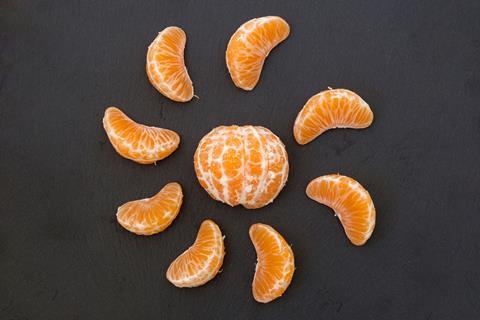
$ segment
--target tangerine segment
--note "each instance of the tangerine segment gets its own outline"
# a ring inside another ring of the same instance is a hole
[[[222,266],[225,253],[224,244],[224,238],[217,224],[210,220],[204,220],[201,225],[194,244],[173,261],[169,267],[166,274],[167,279],[173,284],[178,287],[196,287],[204,284],[214,278]]]
[[[202,186],[212,198],[232,206],[241,205],[248,209],[260,208],[273,201],[284,186],[288,177],[288,157],[284,145],[278,137],[266,128],[258,126],[221,126],[214,129],[201,139],[194,156],[194,164],[197,177]]]
[[[297,142],[302,145],[310,142],[327,130],[334,128],[353,128],[357,129],[369,127],[374,118],[373,113],[369,106],[362,98],[352,91],[345,89],[329,89],[311,97],[304,106],[297,116],[294,126],[294,136]]]
[[[171,224],[178,214],[182,203],[183,195],[181,186],[178,183],[174,182],[166,185],[153,197],[134,201],[128,202],[119,207],[116,216],[120,225],[129,231],[139,235],[150,235],[158,233],[166,229]]]
[[[106,109],[103,121],[104,128],[111,143],[115,150],[123,157],[142,164],[150,164],[167,157],[177,149],[180,142],[180,137],[176,132],[166,129],[148,126],[136,123],[116,107],[110,107]]]
[[[268,16],[252,19],[240,26],[232,36],[228,44],[226,52],[226,63],[232,79],[235,85],[240,88],[246,90],[252,90],[256,85],[259,80],[265,59],[269,54],[271,50],[288,37],[290,32],[290,28],[287,22],[281,18],[276,16]]]
[[[161,31],[148,48],[146,63],[146,69],[149,81],[160,93],[172,100],[179,102],[186,102],[192,99],[194,92],[192,82],[189,76],[184,60],[184,52],[186,41],[186,34],[181,28],[172,26]]]
[[[270,226],[265,224],[258,223],[251,226],[249,232],[251,240],[254,245],[257,255],[258,260],[252,285],[252,294],[257,302],[267,303],[281,296],[286,290],[291,282],[295,268],[293,251],[284,239],[275,229]]]
[[[312,199],[333,209],[340,221],[348,238],[354,245],[361,246],[369,239],[375,227],[376,211],[372,200],[369,193],[360,183],[349,177],[336,174],[332,174],[319,177],[311,181],[308,185],[306,191],[307,195]]]

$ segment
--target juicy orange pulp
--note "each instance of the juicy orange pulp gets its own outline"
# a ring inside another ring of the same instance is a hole
[[[178,183],[174,182],[166,185],[153,197],[139,200],[131,201],[126,203],[119,207],[116,215],[118,223],[129,231],[141,235],[151,235],[163,231],[171,224],[178,214],[182,203],[183,195],[181,187]]]
[[[246,90],[252,90],[258,83],[264,62],[271,50],[288,37],[290,30],[288,23],[280,17],[272,16],[263,17],[252,19],[240,26],[232,36],[228,44],[226,52],[226,63],[232,79],[235,85],[240,88]]]
[[[201,139],[194,156],[194,164],[197,177],[201,185],[209,194],[214,199],[225,203],[231,206],[241,205],[249,209],[262,207],[273,201],[285,184],[288,176],[288,158],[285,147],[279,138],[266,128],[257,126],[222,126],[214,129]]]
[[[224,244],[224,238],[217,224],[210,220],[205,220],[201,225],[194,244],[172,262],[167,271],[166,276],[171,283],[178,287],[196,287],[204,284],[214,278],[222,266],[225,253]]]
[[[335,128],[353,128],[357,129],[369,127],[373,120],[373,113],[367,103],[359,96],[354,92],[344,89],[329,89],[311,97],[299,113],[294,124],[294,137],[299,144],[306,144],[310,142],[327,130]]]
[[[373,202],[368,191],[355,180],[346,176],[334,174],[319,177],[311,181],[308,185],[306,191],[307,195],[312,199],[333,209],[340,221],[348,238],[354,245],[361,246],[369,239],[374,230],[376,218],[376,211]]]
[[[186,34],[181,28],[175,27],[168,27],[158,34],[158,35],[148,48],[147,57],[146,69],[149,81],[160,93],[174,101],[181,102],[186,102],[191,100],[194,94],[193,85],[184,62],[184,52],[186,41]]]
[[[252,293],[257,302],[267,303],[283,295],[291,282],[295,268],[293,251],[282,236],[274,229],[268,225],[258,223],[251,226],[249,232],[251,240],[254,245],[257,255],[258,260],[252,285]]]
[[[166,129],[148,126],[136,123],[126,115],[119,109],[115,107],[110,107],[106,109],[103,121],[104,128],[111,143],[115,150],[123,157],[142,164],[150,164],[163,159],[167,157],[177,149],[180,142],[180,137],[173,131]]]

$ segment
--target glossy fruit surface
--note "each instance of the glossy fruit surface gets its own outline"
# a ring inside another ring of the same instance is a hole
[[[288,37],[290,32],[290,28],[287,22],[281,18],[276,16],[265,16],[267,17],[256,18],[248,21],[239,27],[232,36],[228,44],[226,52],[226,63],[232,79],[235,85],[240,88],[246,90],[252,90],[256,85],[260,77],[265,59],[269,54],[271,50]]]
[[[185,65],[184,57],[184,53],[186,42],[186,34],[180,27],[168,27],[160,32],[148,48],[146,63],[146,69],[149,81],[160,93],[172,100],[179,102],[186,102],[191,100],[194,94],[193,85]]]
[[[152,197],[128,202],[119,207],[116,215],[118,223],[123,227],[129,231],[141,235],[151,235],[165,230],[172,223],[179,213],[182,203],[183,195],[181,186],[175,181],[164,186],[157,194]]]
[[[300,144],[306,144],[310,142],[327,130],[335,128],[349,128],[360,129],[370,126],[374,118],[373,113],[369,106],[362,98],[352,91],[344,89],[329,89],[311,97],[299,113],[294,124],[294,136],[296,141]]]
[[[172,262],[167,271],[166,276],[171,283],[178,287],[194,287],[201,286],[215,277],[222,266],[225,253],[224,242],[224,238],[218,226],[211,220],[204,220],[201,225],[194,244]]]
[[[137,123],[131,119],[119,109],[115,107],[110,107],[105,110],[103,121],[104,128],[111,143],[115,150],[123,157],[142,164],[152,164],[167,157],[177,149],[180,142],[180,138],[178,134],[171,130],[145,125]]]
[[[256,301],[263,303],[267,303],[283,295],[291,282],[295,268],[294,257],[292,249],[285,240],[275,229],[270,226],[265,224],[258,223],[251,226],[249,232],[251,240],[254,245],[257,255],[257,263],[254,277],[252,285],[252,292]]]
[[[355,180],[349,177],[336,174],[332,174],[319,177],[311,181],[308,185],[306,191],[307,195],[312,199],[333,209],[340,221],[348,238],[354,245],[361,246],[369,239],[374,229],[376,221],[376,211],[371,197],[367,190]]]

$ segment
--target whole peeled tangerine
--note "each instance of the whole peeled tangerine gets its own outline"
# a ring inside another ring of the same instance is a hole
[[[194,164],[197,177],[202,186],[212,198],[232,206],[241,205],[248,209],[260,208],[272,202],[283,188],[287,180],[289,171],[288,156],[284,145],[280,139],[268,129],[260,126],[234,126],[221,126],[214,129],[201,139],[194,156]]]

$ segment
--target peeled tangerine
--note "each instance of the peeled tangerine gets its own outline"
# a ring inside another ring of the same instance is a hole
[[[369,239],[375,227],[376,213],[373,202],[367,190],[362,187],[358,182],[349,177],[336,174],[332,174],[319,177],[311,181],[308,185],[306,191],[307,195],[312,199],[333,209],[340,221],[348,238],[354,245],[361,246]]]
[[[174,182],[166,185],[155,195],[150,198],[147,198],[128,202],[119,207],[116,216],[120,225],[129,231],[139,235],[151,235],[163,231],[171,224],[178,214],[182,203],[183,195],[181,187],[178,183]]]
[[[373,113],[368,104],[359,96],[355,93],[346,89],[329,89],[311,97],[304,106],[297,116],[294,126],[294,136],[297,142],[302,145],[310,142],[327,130],[335,128],[353,128],[357,129],[369,127],[373,120]]]
[[[103,121],[104,128],[111,143],[115,150],[123,157],[142,164],[150,164],[163,159],[167,157],[177,149],[180,142],[180,137],[176,132],[166,129],[148,126],[137,123],[131,119],[116,107],[110,107],[106,109]]]
[[[196,239],[193,245],[174,260],[169,267],[166,274],[167,279],[173,284],[178,287],[196,287],[204,284],[214,278],[222,266],[225,253],[224,244],[224,238],[217,224],[210,220],[204,220],[201,225]]]
[[[246,90],[252,90],[256,85],[259,80],[265,59],[269,54],[271,50],[288,37],[290,32],[290,28],[287,22],[281,18],[276,16],[265,16],[267,17],[256,18],[248,21],[239,27],[232,36],[228,44],[226,52],[226,63],[232,79],[235,85],[240,88]]]
[[[287,180],[289,167],[287,154],[284,145],[278,137],[266,128],[258,126],[237,126],[221,126],[214,129],[201,139],[194,156],[194,164],[197,177],[201,185],[212,198],[232,206],[241,205],[248,209],[260,208],[273,201],[284,186]]]
[[[172,100],[179,102],[186,102],[191,100],[194,94],[193,85],[184,62],[184,51],[186,43],[186,34],[181,28],[172,26],[161,31],[148,48],[146,63],[146,69],[149,81],[160,93]]]
[[[258,223],[251,226],[249,232],[251,240],[254,245],[257,255],[257,263],[254,277],[252,285],[252,292],[255,300],[262,303],[267,303],[283,295],[291,282],[295,268],[293,251],[282,236],[274,229],[270,226],[265,224]]]

